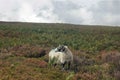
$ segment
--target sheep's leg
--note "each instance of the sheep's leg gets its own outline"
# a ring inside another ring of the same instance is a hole
[[[65,70],[65,66],[66,62],[64,63],[62,63],[62,70]]]
[[[70,70],[71,66],[70,68],[71,65],[71,62],[67,62],[66,64],[67,64],[66,66],[66,70]]]
[[[54,67],[55,68],[57,64],[55,62]]]
[[[67,69],[70,70],[70,68],[71,62],[68,62],[67,66],[68,64]]]

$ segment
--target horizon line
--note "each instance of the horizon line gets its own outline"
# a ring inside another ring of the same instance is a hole
[[[106,27],[120,27],[119,25],[109,25],[95,24],[77,24],[64,22],[36,22],[22,21],[0,21],[0,23],[24,23],[37,24],[58,24],[69,25],[82,26],[93,26]]]

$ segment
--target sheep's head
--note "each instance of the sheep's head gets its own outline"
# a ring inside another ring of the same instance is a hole
[[[60,52],[65,52],[68,47],[63,45],[60,45],[57,47],[57,51]]]

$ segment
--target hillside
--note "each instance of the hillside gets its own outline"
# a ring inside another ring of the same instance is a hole
[[[120,27],[96,26],[79,25],[51,23],[48,24],[44,23],[29,23],[9,22],[0,22],[0,80],[119,80],[120,78],[120,67],[119,69],[120,63]],[[82,62],[77,66],[78,70],[75,74],[73,69],[73,71],[61,71],[58,66],[57,68],[56,68],[49,66],[48,61],[48,52],[53,48],[58,46],[59,44],[63,44],[68,46],[75,56],[77,56]]]

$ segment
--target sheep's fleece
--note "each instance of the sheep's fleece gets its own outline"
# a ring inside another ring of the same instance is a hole
[[[68,48],[67,46],[64,46],[66,50],[61,52],[57,51],[57,48],[53,49],[49,52],[49,60],[55,59],[55,63],[60,64],[64,64],[66,62],[73,62],[73,57],[72,53]]]

